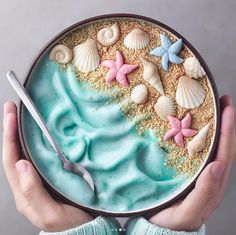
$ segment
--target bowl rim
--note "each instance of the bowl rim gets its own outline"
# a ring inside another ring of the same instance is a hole
[[[200,62],[204,69],[206,73],[212,88],[213,96],[215,100],[215,128],[215,132],[214,139],[212,142],[212,147],[205,163],[201,166],[201,170],[193,177],[187,187],[182,190],[169,200],[159,205],[147,208],[134,211],[122,212],[116,212],[108,211],[96,208],[92,208],[75,202],[61,194],[57,189],[50,184],[38,170],[32,160],[24,139],[23,129],[22,124],[22,117],[23,103],[20,101],[18,112],[18,125],[20,141],[24,155],[23,157],[31,162],[36,169],[40,176],[47,191],[56,199],[63,203],[71,205],[86,211],[96,216],[99,215],[107,216],[126,217],[142,215],[149,217],[153,214],[169,206],[175,202],[185,197],[194,187],[196,181],[200,174],[207,165],[210,162],[214,160],[215,152],[219,137],[219,132],[221,120],[220,115],[220,106],[218,93],[216,85],[212,75],[207,65],[204,60],[195,48],[180,34],[170,27],[159,21],[148,17],[136,14],[124,13],[117,13],[113,14],[105,14],[92,17],[85,19],[71,25],[60,32],[45,44],[45,45],[37,54],[30,66],[28,71],[25,76],[24,85],[26,88],[30,77],[36,65],[40,60],[47,50],[51,47],[62,37],[73,30],[88,23],[99,20],[111,19],[116,18],[127,18],[139,20],[143,20],[161,27],[172,33],[174,35],[179,38],[182,38],[183,42],[193,53]]]

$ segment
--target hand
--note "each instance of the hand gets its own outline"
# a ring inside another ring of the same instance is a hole
[[[8,180],[14,195],[17,209],[21,213],[33,224],[42,230],[50,232],[51,231],[55,232],[69,229],[83,224],[92,220],[94,218],[86,213],[74,207],[56,202],[47,192],[44,188],[41,180],[31,163],[26,160],[19,160],[21,155],[18,133],[17,122],[17,113],[15,103],[9,102],[4,105],[3,130],[3,164],[6,174]]]
[[[220,98],[222,113],[222,120],[220,132],[220,137],[215,161],[209,164],[203,171],[199,177],[193,190],[183,201],[158,213],[149,219],[150,222],[162,227],[177,231],[194,231],[199,229],[203,223],[207,220],[210,215],[219,205],[222,199],[228,180],[230,170],[236,154],[236,147],[234,121],[234,109],[231,98],[228,96],[224,96]]]

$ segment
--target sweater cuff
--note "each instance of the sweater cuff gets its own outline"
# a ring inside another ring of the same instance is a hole
[[[189,232],[181,231],[173,231],[166,228],[163,228],[149,222],[144,218],[142,217],[137,217],[128,221],[127,225],[126,226],[126,234],[129,235],[205,235],[205,228],[204,224],[198,231]]]
[[[112,218],[105,218],[100,216],[95,219],[87,223],[75,228],[68,230],[60,232],[45,232],[41,231],[39,235],[98,235],[96,234],[103,235],[118,235],[121,227],[119,223],[116,219]]]

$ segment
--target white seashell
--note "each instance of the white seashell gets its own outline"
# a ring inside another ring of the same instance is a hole
[[[176,100],[179,105],[184,108],[188,109],[192,109],[200,106],[204,101],[206,93],[204,89],[201,84],[197,81],[189,77],[185,76],[181,76],[179,79],[179,80],[176,93]]]
[[[176,110],[176,106],[173,100],[167,96],[160,96],[157,101],[157,102],[154,106],[154,108],[158,116],[163,120],[168,120],[167,117],[168,116],[173,116],[175,114]]]
[[[204,149],[208,132],[210,124],[207,124],[199,131],[197,135],[196,134],[190,142],[188,142],[188,147],[187,145],[189,156],[193,158],[195,153],[202,151]]]
[[[197,58],[195,57],[191,57],[187,58],[184,62],[183,65],[185,69],[186,74],[189,76],[197,79],[197,78],[205,76],[206,74],[204,70],[200,64]]]
[[[148,45],[149,41],[149,35],[145,32],[138,28],[134,28],[129,34],[127,34],[124,40],[124,44],[126,48],[133,50],[137,50],[145,48]]]
[[[99,31],[97,35],[97,40],[104,46],[110,46],[116,43],[116,42],[119,38],[120,34],[120,32],[119,28],[118,23],[114,23],[110,28],[104,28]]]
[[[68,47],[62,44],[59,44],[52,48],[52,49],[49,54],[49,59],[57,62],[61,64],[65,64],[69,63],[72,59],[73,55],[72,50]]]
[[[95,70],[99,65],[100,60],[100,56],[99,56],[96,44],[96,41],[90,38],[88,38],[85,42],[78,45],[73,48],[74,56],[73,62],[76,68],[80,71],[85,72],[89,72]]]
[[[164,95],[164,92],[161,80],[160,79],[159,72],[158,74],[157,66],[151,62],[148,61],[142,58],[140,58],[141,61],[143,65],[144,69],[143,76],[144,80],[148,82],[151,85],[159,92],[163,95]]]
[[[143,104],[147,102],[148,98],[148,89],[144,84],[140,84],[136,86],[135,86],[132,91],[131,94],[131,100],[136,103],[139,104]]]

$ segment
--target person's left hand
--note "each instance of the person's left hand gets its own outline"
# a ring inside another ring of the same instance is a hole
[[[165,228],[177,231],[196,231],[204,224],[212,212],[220,205],[227,183],[230,170],[236,154],[235,128],[234,127],[235,123],[234,114],[234,108],[232,104],[232,99],[228,96],[223,96],[220,100],[221,102],[222,116],[219,142],[216,154],[216,159],[205,168],[197,180],[195,187],[187,197],[181,202],[156,214],[149,219],[149,222]]]
[[[4,105],[3,130],[3,165],[10,185],[15,198],[17,210],[21,213],[33,224],[40,229],[48,232],[52,231],[53,232],[62,231],[73,228],[88,222],[94,219],[91,215],[81,210],[71,206],[59,203],[52,198],[45,189],[39,176],[30,162],[26,160],[20,160],[21,154],[18,134],[17,121],[17,115],[15,103],[9,102]]]

